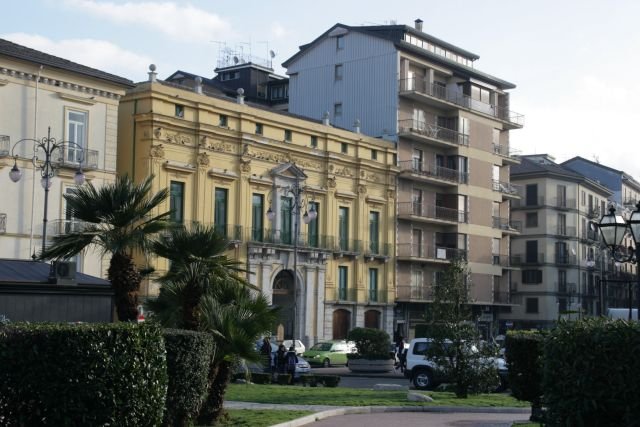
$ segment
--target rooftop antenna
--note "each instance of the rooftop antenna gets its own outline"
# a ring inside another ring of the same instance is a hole
[[[272,50],[269,51],[270,59],[270,68],[273,68],[273,65],[272,67],[273,60],[276,56],[276,52],[275,52]]]

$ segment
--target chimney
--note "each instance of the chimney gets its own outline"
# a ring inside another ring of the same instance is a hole
[[[155,72],[156,68],[156,66],[155,64],[151,64],[149,65],[149,69],[150,71],[148,72],[149,78],[148,82],[156,82],[157,78],[157,73]]]
[[[415,29],[422,32],[423,30],[423,25],[422,27],[423,21],[419,18],[414,21],[415,23]]]
[[[324,125],[329,126],[330,124],[330,114],[327,110],[323,115],[322,121]]]
[[[360,133],[360,127],[361,123],[359,119],[356,119],[354,123],[354,132],[358,134]]]
[[[242,88],[238,88],[237,91],[237,103],[240,104],[244,104],[244,89]]]
[[[195,84],[194,91],[199,94],[201,94],[203,93],[202,84],[202,77],[198,76],[195,79]]]

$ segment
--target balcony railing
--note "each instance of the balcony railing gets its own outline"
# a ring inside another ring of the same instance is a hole
[[[332,288],[333,292],[333,300],[337,301],[352,302],[357,301],[357,290],[353,288],[343,287]]]
[[[7,215],[6,213],[0,213],[0,234],[4,234],[6,233]]]
[[[439,84],[428,84],[426,79],[418,78],[406,78],[399,81],[399,88],[401,92],[416,92],[454,104],[467,109],[482,113],[513,124],[519,126],[524,126],[524,115],[514,112],[502,107],[487,103],[474,99],[470,96],[451,91]]]
[[[570,227],[559,225],[557,225],[556,230],[556,234],[557,236],[566,237],[576,237],[577,235],[576,231],[576,227]]]
[[[363,248],[362,241],[358,240],[349,239],[340,237],[329,236],[328,241],[328,248],[337,253],[345,253],[356,254],[361,253]]]
[[[625,206],[633,208],[638,203],[638,199],[636,198],[629,198],[629,197],[624,199],[623,204]],[[0,150],[1,152],[1,148]]]
[[[592,207],[594,206],[590,207],[587,210],[586,216],[589,218],[599,218],[603,214],[600,209],[600,207]]]
[[[7,156],[10,154],[11,147],[10,146],[10,137],[6,135],[0,135],[0,157]]]
[[[398,285],[396,288],[397,295],[397,299],[404,300],[433,300],[433,289],[431,285]]]
[[[271,229],[252,228],[249,236],[249,242],[254,243],[260,243],[287,246],[293,246],[293,233],[291,232]],[[298,247],[302,249],[308,248],[327,249],[333,248],[330,241],[334,237],[324,235],[300,233],[298,240]]]
[[[536,198],[532,198],[528,199],[520,193],[521,199],[512,200],[512,208],[536,207],[540,207],[545,205],[545,196],[540,196]]]
[[[452,248],[440,246],[413,244],[409,243],[401,243],[396,246],[396,253],[398,257],[409,258],[420,260],[425,260],[423,259],[449,261],[457,258],[460,259],[466,259],[467,255],[467,251],[462,249]]]
[[[555,289],[556,287],[558,293],[563,294],[576,294],[577,287],[575,283],[560,282],[556,282],[555,285]]]
[[[74,220],[59,219],[57,220],[49,220],[47,223],[47,234],[50,236],[57,236],[71,233],[82,232],[86,228],[88,224],[82,221]]]
[[[365,292],[365,299],[367,303],[387,303],[387,291],[380,289],[367,289]]]
[[[504,157],[513,158],[517,157],[521,154],[520,150],[513,149],[511,148],[507,145],[502,145],[494,143],[492,143],[494,153]]]
[[[455,183],[459,183],[466,184],[468,181],[468,173],[466,172],[451,169],[436,165],[430,164],[414,159],[415,160],[401,161],[399,163],[400,169],[403,171],[409,171],[415,174],[421,175],[426,177],[430,177],[448,181]]]
[[[84,149],[83,150],[65,147],[61,153],[55,152],[53,154],[52,162],[64,167],[76,168],[80,165],[86,170],[98,169],[99,154],[98,150]],[[55,155],[59,154],[59,156]]]
[[[218,234],[230,241],[242,241],[242,228],[240,225],[228,224],[213,224],[213,228],[217,234]]]
[[[546,254],[542,253],[532,254],[517,254],[513,255],[512,259],[513,265],[539,264],[545,263],[545,255]]]
[[[495,215],[492,219],[492,227],[498,229],[509,231],[520,232],[522,228],[522,225],[520,221],[511,221],[507,218],[495,217]]]
[[[398,215],[409,215],[418,217],[435,219],[445,221],[460,223],[464,223],[468,222],[468,217],[467,212],[460,210],[433,205],[428,205],[416,202],[398,202]]]
[[[493,294],[493,301],[494,303],[505,304],[510,304],[512,301],[511,295],[509,292],[501,291],[494,291]]]
[[[433,139],[453,144],[465,146],[469,146],[469,136],[458,131],[422,121],[411,119],[398,120],[399,133],[413,133]]]
[[[364,247],[364,253],[365,257],[390,257],[392,250],[392,246],[389,244],[382,244],[378,242],[365,242]]]
[[[520,186],[516,185],[506,182],[496,180],[492,180],[492,187],[494,191],[498,191],[504,194],[515,196],[520,196],[519,192]]]
[[[502,267],[511,267],[515,265],[519,265],[523,263],[519,262],[515,262],[513,257],[508,255],[502,254],[493,254],[492,257],[492,264],[494,265],[498,265]],[[519,258],[518,261],[520,261]]]
[[[583,239],[588,240],[597,241],[599,240],[599,236],[598,231],[594,230],[582,229],[580,237]]]
[[[576,199],[568,199],[565,197],[556,197],[552,199],[551,200],[552,206],[553,206],[560,209],[575,209],[577,206]]]
[[[556,264],[567,265],[575,265],[577,262],[577,258],[575,255],[563,254],[556,254],[555,258],[555,262]]]

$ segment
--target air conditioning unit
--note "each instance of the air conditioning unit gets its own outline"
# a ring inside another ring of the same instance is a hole
[[[50,275],[50,281],[57,284],[76,284],[75,277],[76,279],[76,263],[69,261],[54,261],[51,266]]]

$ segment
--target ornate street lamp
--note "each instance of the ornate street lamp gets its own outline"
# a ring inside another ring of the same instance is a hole
[[[14,159],[14,164],[9,173],[9,176],[12,182],[16,183],[22,178],[22,171],[18,168],[17,163],[18,156],[13,153],[18,144],[29,141],[36,143],[36,150],[40,149],[44,152],[45,156],[43,161],[37,157],[37,150],[32,159],[32,161],[36,169],[40,170],[41,184],[45,191],[42,242],[42,252],[46,247],[46,238],[48,202],[49,189],[50,189],[55,172],[58,167],[52,160],[52,156],[56,150],[60,150],[64,156],[64,146],[75,146],[80,153],[80,157],[78,163],[78,169],[75,173],[74,178],[75,185],[82,185],[85,181],[85,176],[82,170],[82,164],[84,157],[84,148],[72,141],[59,141],[50,136],[51,131],[49,126],[47,136],[40,139],[25,138],[18,141],[14,144],[11,151],[11,155]]]
[[[640,201],[636,204],[636,208],[631,214],[627,221],[620,215],[616,215],[616,209],[612,204],[609,208],[609,213],[604,215],[601,219],[598,225],[605,245],[609,248],[615,261],[621,263],[629,263],[636,264],[636,279],[638,312],[640,315],[640,269],[638,263],[640,259]],[[626,254],[622,245],[624,237],[630,232],[634,246],[628,246]],[[632,307],[631,284],[629,284],[629,320],[632,320]]]
[[[293,184],[286,186],[275,186],[275,192],[287,196],[291,196],[293,200],[292,212],[294,219],[293,254],[293,316],[292,339],[293,346],[295,346],[297,315],[297,271],[298,249],[298,244],[300,232],[300,213],[304,210],[302,217],[304,223],[308,224],[316,219],[318,214],[313,203],[309,203],[307,198],[303,196],[307,188],[306,186],[300,186],[300,178],[296,176]],[[272,222],[276,219],[276,214],[270,206],[266,214],[267,218]]]

